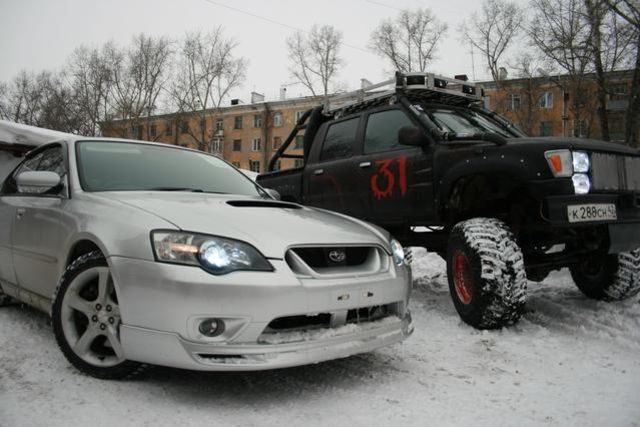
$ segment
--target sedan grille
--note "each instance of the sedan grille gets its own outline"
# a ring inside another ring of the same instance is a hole
[[[373,274],[388,270],[389,266],[388,255],[381,248],[370,246],[339,247],[326,246],[328,247],[298,247],[288,250],[285,256],[285,260],[294,272],[299,276],[305,277],[328,278],[337,276],[358,274],[362,275]]]
[[[634,157],[609,154],[594,153],[591,158],[592,164],[592,171],[593,189],[597,191],[640,191],[640,157]]]

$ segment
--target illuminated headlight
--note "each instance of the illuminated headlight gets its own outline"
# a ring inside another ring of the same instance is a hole
[[[576,173],[585,173],[589,172],[590,166],[590,161],[589,156],[586,152],[578,151],[574,151],[573,154],[573,171]]]
[[[405,263],[405,254],[404,250],[402,246],[397,240],[392,238],[390,242],[392,253],[393,258],[395,263],[399,266]]]
[[[575,174],[572,178],[574,189],[576,194],[586,194],[590,192],[591,186],[591,182],[588,175],[584,174]]]
[[[177,264],[198,266],[215,275],[220,275],[240,270],[265,271],[273,271],[273,267],[255,248],[248,244],[240,241],[221,237],[179,232],[159,231],[154,231],[151,235],[154,253],[157,261]]]

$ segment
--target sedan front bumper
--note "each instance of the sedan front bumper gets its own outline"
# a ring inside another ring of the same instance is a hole
[[[214,276],[196,267],[182,266],[111,256],[109,262],[117,291],[123,323],[120,327],[120,338],[127,359],[166,366],[197,370],[256,370],[289,367],[345,357],[400,342],[412,333],[413,327],[407,306],[411,287],[411,269],[391,265],[387,271],[371,275],[324,279],[298,278],[284,260],[269,260],[275,268],[275,272],[238,272],[223,276]],[[319,314],[331,315],[331,327],[299,328],[272,330],[272,321],[289,317],[317,316]],[[201,321],[210,318],[223,319],[227,327],[219,337],[204,337],[197,328]],[[387,316],[363,321],[354,319],[353,313],[361,313],[363,308],[384,307]],[[333,318],[342,319],[341,323],[334,325]]]

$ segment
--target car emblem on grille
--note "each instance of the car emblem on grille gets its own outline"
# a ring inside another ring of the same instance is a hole
[[[344,250],[331,250],[328,255],[330,260],[335,263],[340,263],[346,260],[346,254]]]

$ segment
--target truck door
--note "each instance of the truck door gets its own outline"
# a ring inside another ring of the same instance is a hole
[[[356,173],[360,159],[358,142],[360,119],[359,115],[332,122],[319,130],[319,138],[320,144],[314,144],[305,173],[304,186],[305,204],[335,211],[358,217],[362,217],[364,213],[366,195],[360,194]]]
[[[382,108],[371,112],[365,117],[362,161],[358,165],[360,194],[366,195],[365,219],[375,223],[392,226],[418,224],[434,217],[432,174],[432,147],[412,147],[400,145],[398,141],[398,130],[404,126],[416,126],[404,111],[395,106]]]

